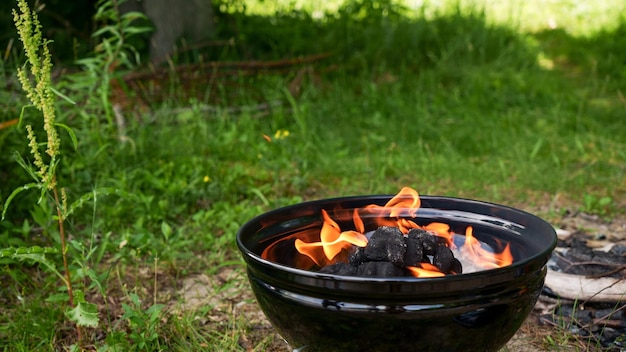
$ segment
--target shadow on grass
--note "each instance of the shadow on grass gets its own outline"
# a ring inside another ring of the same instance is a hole
[[[535,35],[540,42],[543,50],[554,59],[555,68],[560,69],[565,73],[583,80],[589,78],[589,74],[593,74],[603,79],[609,80],[623,90],[626,86],[626,50],[626,16],[616,28],[605,29],[586,37],[573,37],[562,29],[545,30]]]
[[[314,108],[323,112],[313,115],[334,127],[332,131],[317,130],[318,137],[351,155],[374,155],[376,149],[413,148],[416,152],[431,155],[427,168],[399,166],[409,156],[405,153],[388,153],[382,166],[358,166],[358,162],[349,165],[356,170],[380,170],[381,179],[411,180],[411,175],[429,173],[435,175],[426,179],[453,179],[467,170],[474,175],[467,182],[470,189],[478,183],[520,184],[520,192],[535,189],[555,193],[581,188],[590,191],[601,188],[599,180],[617,179],[624,174],[624,144],[626,132],[621,121],[625,102],[622,93],[624,82],[624,25],[579,39],[559,30],[524,34],[508,26],[489,23],[483,11],[454,9],[426,17],[426,10],[416,14],[386,2],[352,1],[325,19],[315,19],[309,14],[295,11],[270,17],[231,15],[223,15],[219,32],[222,37],[235,39],[235,47],[223,51],[216,59],[257,60],[302,56],[329,52],[334,56],[314,69],[329,85],[317,85],[317,90],[308,96],[315,98]],[[384,131],[389,126],[403,126],[394,136]],[[624,192],[624,184],[618,184],[617,192]],[[372,187],[359,184],[357,188]]]
[[[497,61],[504,55],[511,55],[513,63],[522,64],[534,61],[536,49],[528,46],[514,29],[487,24],[485,15],[482,11],[465,12],[458,8],[450,12],[427,17],[425,7],[420,10],[410,10],[386,1],[349,1],[335,13],[329,13],[324,17],[316,19],[310,14],[298,11],[277,14],[271,17],[251,15],[220,13],[218,37],[234,39],[234,50],[225,49],[213,58],[218,59],[254,60],[283,58],[327,52],[334,54],[334,59],[342,68],[354,73],[375,69],[381,66],[398,70],[408,69],[412,71],[448,62],[463,62],[469,64],[484,64]]]

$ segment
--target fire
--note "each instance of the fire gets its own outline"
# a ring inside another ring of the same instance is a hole
[[[396,195],[383,206],[373,204],[365,207],[363,211],[376,215],[377,225],[380,226],[398,226],[402,232],[406,234],[411,229],[419,226],[412,221],[401,217],[415,217],[418,210],[421,204],[418,193],[414,189],[407,187],[403,187],[397,195]]]
[[[461,248],[461,253],[466,255],[471,258],[474,263],[485,269],[492,269],[510,265],[513,261],[513,257],[510,250],[510,244],[507,243],[505,249],[500,253],[494,253],[482,247],[482,245],[473,235],[473,227],[467,226],[465,234],[465,243]]]
[[[421,205],[419,194],[411,188],[405,187],[383,206],[373,204],[353,211],[352,219],[354,230],[342,230],[339,225],[326,211],[322,210],[323,225],[319,233],[319,241],[307,242],[301,238],[296,238],[294,243],[297,251],[311,259],[319,267],[339,262],[347,257],[347,253],[353,251],[354,247],[365,247],[368,243],[363,217],[374,221],[376,226],[388,226],[397,227],[405,235],[412,229],[419,228],[427,231],[445,240],[446,245],[451,249],[457,249],[454,240],[455,233],[451,230],[449,224],[435,222],[422,226],[407,218],[415,218]],[[510,265],[514,260],[508,243],[501,253],[493,253],[490,249],[484,248],[482,243],[473,236],[473,227],[467,226],[465,233],[465,243],[458,249],[462,256],[478,267],[485,269],[491,269]],[[429,263],[421,263],[417,266],[407,266],[406,268],[414,277],[438,277],[446,275],[434,265]]]
[[[407,269],[416,277],[441,277],[446,275],[440,271],[437,267],[429,263],[421,263],[419,267],[413,266],[408,266]]]
[[[353,231],[341,231],[338,224],[328,215],[326,211],[322,210],[322,215],[324,220],[320,235],[320,242],[307,243],[299,239],[295,239],[295,246],[299,253],[309,256],[317,265],[323,266],[324,259],[331,261],[344,249],[351,248],[352,245],[363,247],[367,245],[367,238],[362,234],[364,227],[362,220],[358,216],[355,209],[355,224],[361,232]],[[326,258],[320,258],[316,254],[316,250],[321,247]]]

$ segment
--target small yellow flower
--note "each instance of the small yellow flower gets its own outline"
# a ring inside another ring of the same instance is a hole
[[[274,139],[283,139],[289,136],[289,132],[288,130],[280,129],[276,131],[274,135]]]
[[[210,182],[210,177],[207,175],[206,174],[203,178],[203,182],[207,183]]]

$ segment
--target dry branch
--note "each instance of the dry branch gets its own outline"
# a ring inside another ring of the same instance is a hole
[[[603,278],[591,278],[579,275],[567,274],[548,269],[548,271],[545,282],[545,286],[551,289],[558,297],[585,302],[615,302],[626,301],[626,281],[622,279],[602,277]]]
[[[160,68],[155,68],[154,70],[146,72],[134,72],[124,76],[125,81],[143,80],[148,78],[153,79],[157,77],[169,77],[173,71],[179,74],[184,73],[202,71],[217,72],[225,70],[230,71],[249,71],[272,70],[277,70],[291,67],[299,65],[308,64],[325,59],[331,56],[329,53],[321,53],[303,57],[266,61],[246,61],[224,62],[216,61],[193,64],[179,65],[173,68],[166,67]]]

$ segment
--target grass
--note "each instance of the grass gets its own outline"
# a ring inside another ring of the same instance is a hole
[[[626,127],[623,123],[625,76],[624,16],[602,1],[587,1],[584,10],[576,1],[526,2],[523,8],[484,1],[464,2],[463,6],[446,1],[421,6],[405,1],[406,9],[386,1],[331,2],[326,16],[299,3],[264,0],[263,6],[282,8],[281,13],[266,15],[252,1],[245,12],[236,6],[221,14],[218,35],[235,43],[207,52],[197,50],[173,57],[179,67],[196,60],[248,61],[286,59],[329,52],[329,57],[307,65],[291,65],[283,70],[215,76],[205,72],[196,85],[181,80],[144,82],[142,90],[154,100],[136,100],[140,94],[129,89],[114,90],[109,102],[121,104],[124,127],[100,114],[106,101],[94,101],[66,80],[57,84],[82,107],[60,103],[60,120],[74,129],[80,146],[74,151],[66,134],[59,177],[73,199],[91,194],[67,223],[73,241],[71,266],[85,289],[88,301],[98,304],[99,327],[84,329],[87,348],[151,350],[271,350],[278,342],[261,318],[254,320],[252,297],[241,275],[244,269],[234,243],[235,232],[245,221],[264,211],[308,199],[355,194],[394,193],[407,184],[421,193],[475,198],[512,205],[554,218],[564,209],[583,210],[611,219],[623,215],[626,186]],[[6,350],[56,350],[76,344],[75,335],[55,297],[62,292],[57,282],[35,263],[2,262],[0,277],[0,346]],[[0,224],[0,248],[55,244],[52,208],[29,193],[21,193]],[[3,200],[29,177],[14,161],[13,152],[29,156],[23,130],[14,126],[0,130],[0,196]],[[25,100],[15,88],[14,67],[21,65],[19,52],[3,60],[1,123],[15,117]],[[185,280],[201,273],[213,278],[227,273],[235,274],[206,284],[215,289],[206,294],[220,299],[183,311]],[[261,103],[273,103],[271,110],[259,108]],[[60,256],[51,255],[49,260],[60,263]]]

